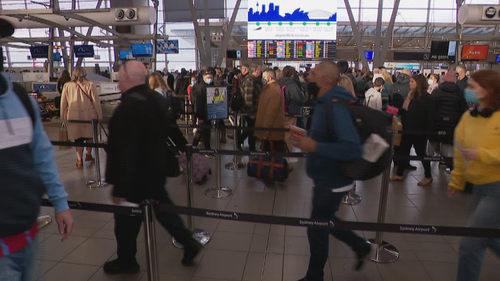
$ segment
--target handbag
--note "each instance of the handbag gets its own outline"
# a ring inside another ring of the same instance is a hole
[[[247,167],[247,176],[267,180],[281,182],[285,182],[289,175],[288,163],[286,159],[282,157],[266,156],[260,156],[249,160]],[[273,142],[269,139],[271,151],[274,151],[274,146]]]
[[[62,123],[59,133],[59,141],[62,142],[69,142],[68,136],[68,132],[66,123]],[[71,149],[71,147],[69,146],[59,146],[59,150],[63,151]]]

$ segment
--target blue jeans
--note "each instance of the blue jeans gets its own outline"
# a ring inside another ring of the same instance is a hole
[[[31,281],[32,279],[34,262],[35,260],[35,243],[37,242],[33,242],[21,250],[9,255],[0,258],[0,281]]]
[[[483,228],[492,228],[497,229],[500,225],[500,181],[483,185],[475,185],[473,190],[472,213],[469,219],[468,227]],[[457,281],[472,281],[479,280],[482,264],[486,248],[489,247],[494,251],[497,256],[500,256],[500,238],[491,238],[463,237],[460,242]]]
[[[306,279],[313,281],[323,281],[325,265],[328,259],[329,245],[329,234],[332,234],[336,238],[350,246],[355,251],[362,251],[364,246],[366,246],[366,242],[364,238],[358,236],[353,232],[349,230],[331,229],[308,227],[307,232],[310,248],[310,259]],[[313,203],[313,207],[311,215],[311,219],[340,220],[334,215],[339,208],[342,198],[349,192],[333,193],[329,187],[320,187],[316,186],[314,189]]]

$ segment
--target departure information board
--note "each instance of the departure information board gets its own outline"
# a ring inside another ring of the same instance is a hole
[[[336,43],[334,40],[330,41],[318,40],[252,40],[248,42],[248,58],[283,59],[314,59],[335,58],[336,48]]]

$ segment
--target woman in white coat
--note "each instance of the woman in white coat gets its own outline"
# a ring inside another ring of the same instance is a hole
[[[76,67],[73,73],[71,82],[67,82],[64,86],[61,99],[61,106],[60,111],[62,120],[83,120],[102,119],[102,114],[100,100],[93,83],[88,80],[86,72],[82,67]],[[85,142],[92,143],[92,128],[91,124],[68,123],[68,139],[73,140],[77,143],[82,144]],[[77,158],[76,167],[83,167],[83,147],[76,147]],[[95,162],[95,159],[91,156],[92,149],[87,147],[85,161]]]

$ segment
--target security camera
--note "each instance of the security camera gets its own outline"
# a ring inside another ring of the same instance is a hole
[[[69,17],[65,16],[64,17],[66,21],[69,21]]]
[[[18,19],[20,23],[21,22],[24,20],[21,18]]]

